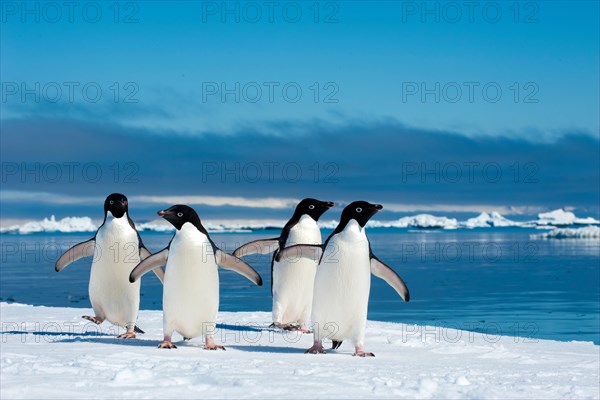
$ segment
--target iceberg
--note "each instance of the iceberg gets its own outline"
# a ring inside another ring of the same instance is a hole
[[[591,217],[583,218],[579,218],[573,213],[562,209],[558,209],[550,212],[538,214],[538,220],[533,222],[539,225],[551,225],[555,226],[574,225],[589,225],[600,224],[600,221],[595,219]]]
[[[573,212],[558,209],[545,213],[538,214],[538,219],[521,222],[513,221],[496,212],[483,212],[477,216],[460,222],[455,218],[425,214],[405,216],[395,220],[372,220],[367,223],[367,227],[378,228],[395,228],[440,229],[447,230],[461,228],[479,228],[512,227],[543,229],[551,229],[555,227],[565,227],[571,225],[587,226],[592,225],[600,225],[600,221],[591,217],[579,218]],[[0,234],[28,234],[42,232],[60,232],[67,233],[96,231],[97,226],[90,217],[69,217],[57,220],[54,215],[39,221],[30,221],[0,229]],[[209,232],[217,233],[236,232],[248,232],[272,229],[280,230],[288,220],[276,219],[224,219],[222,220],[203,220],[203,224]],[[174,227],[162,219],[158,219],[135,224],[139,231],[165,233],[174,231]],[[323,229],[335,229],[340,221],[334,219],[318,221],[318,225]]]
[[[64,233],[89,232],[94,232],[98,229],[90,217],[69,217],[63,218],[57,221],[53,214],[49,219],[45,218],[41,221],[35,221],[27,222],[21,225],[14,225],[7,228],[0,229],[0,233],[6,233],[27,234],[45,232],[60,232]]]
[[[477,217],[469,219],[461,224],[463,226],[467,228],[490,227],[504,227],[517,226],[521,225],[518,222],[512,221],[504,217],[497,212],[493,212],[490,214],[483,212]]]
[[[460,226],[456,219],[442,216],[440,217],[428,214],[419,214],[419,215],[403,217],[393,221],[379,221],[375,220],[367,222],[367,226],[373,227],[392,228],[408,228],[439,229],[455,229]]]
[[[556,228],[548,232],[541,234],[529,235],[533,239],[556,239],[575,238],[592,239],[596,239],[600,238],[600,227],[596,226],[585,226],[587,227],[573,228]]]

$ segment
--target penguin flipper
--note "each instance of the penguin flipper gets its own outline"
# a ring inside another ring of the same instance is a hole
[[[143,261],[147,258],[151,256],[151,254],[149,250],[142,244],[139,249],[140,251],[140,257],[141,261]],[[165,274],[163,269],[160,267],[152,270],[158,278],[160,282],[164,284],[164,278]]]
[[[55,267],[56,272],[59,272],[67,266],[73,262],[81,258],[95,255],[94,254],[95,248],[95,237],[89,240],[78,244],[72,247],[63,254],[56,262]]]
[[[271,253],[279,249],[279,237],[277,238],[265,239],[253,241],[245,244],[236,249],[232,254],[236,257],[241,257],[253,254],[266,254]]]
[[[154,254],[147,258],[146,258],[135,267],[130,274],[129,279],[130,282],[134,282],[147,272],[154,269],[159,268],[166,263],[168,256],[168,248],[166,248],[161,251]]]
[[[299,258],[308,258],[314,260],[315,262],[319,262],[322,256],[324,249],[324,245],[316,245],[300,244],[284,248],[277,253],[275,260],[279,262],[282,259],[288,259],[289,262],[293,262]]]
[[[140,251],[140,257],[141,261],[151,256],[151,254],[149,250],[143,245],[140,245],[139,249]]]
[[[232,270],[242,275],[257,285],[262,287],[262,279],[259,273],[256,271],[249,265],[238,257],[228,254],[219,249],[217,249],[215,254],[217,263],[220,266],[225,269]]]
[[[375,255],[371,254],[370,265],[371,273],[375,276],[384,280],[401,296],[403,300],[408,302],[410,300],[410,296],[409,291],[405,283],[399,275],[392,269],[384,263],[378,259]]]

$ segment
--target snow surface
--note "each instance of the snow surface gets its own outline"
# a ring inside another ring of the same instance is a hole
[[[284,398],[456,398],[599,398],[600,347],[589,342],[563,342],[481,334],[451,329],[368,321],[366,333],[366,350],[375,352],[376,358],[353,358],[351,345],[345,342],[339,350],[323,355],[306,355],[302,352],[311,345],[312,335],[286,334],[266,328],[270,321],[270,314],[262,312],[219,313],[216,341],[227,346],[227,351],[202,351],[200,338],[185,343],[176,335],[177,350],[156,349],[162,337],[162,312],[141,310],[138,323],[147,333],[134,340],[115,340],[116,329],[106,323],[98,327],[80,318],[92,310],[57,308],[1,303],[2,338],[0,360],[0,398]]]
[[[444,216],[437,216],[426,214],[402,217],[396,220],[389,221],[373,220],[368,222],[368,227],[383,228],[411,228],[438,229],[481,228],[498,227],[551,228],[555,226],[576,225],[599,225],[600,221],[591,217],[579,218],[573,213],[562,209],[558,209],[547,213],[538,214],[538,220],[519,222],[510,220],[496,212],[487,213],[483,212],[479,216],[462,221]],[[98,226],[88,217],[69,217],[57,220],[54,215],[41,221],[31,221],[21,224],[14,224],[8,227],[0,228],[0,233],[25,234],[44,232],[95,232]],[[218,221],[204,220],[203,223],[209,232],[246,232],[270,228],[281,229],[287,221],[283,220],[224,220]],[[162,219],[136,224],[140,231],[170,232],[174,231],[174,227]],[[333,230],[338,224],[338,220],[319,220],[319,227]]]
[[[537,235],[529,235],[533,239],[553,239],[578,238],[591,239],[600,238],[600,227],[594,226],[585,226],[587,227],[575,228],[556,228],[549,232]]]

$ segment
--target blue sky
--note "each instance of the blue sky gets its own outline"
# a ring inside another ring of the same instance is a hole
[[[270,14],[264,2],[217,2],[150,2],[82,3],[73,10],[43,2],[3,2],[0,68],[2,84],[2,190],[3,218],[91,213],[105,195],[117,190],[139,197],[144,216],[174,197],[196,201],[217,217],[286,214],[292,200],[308,196],[344,202],[360,198],[380,202],[397,213],[427,210],[474,212],[495,209],[508,213],[530,213],[549,208],[572,207],[597,216],[599,197],[599,10],[597,2],[480,2],[471,10],[461,2],[320,2],[278,2]],[[65,179],[70,163],[79,163],[78,168],[99,168],[103,176],[97,180],[77,170],[72,179]],[[51,175],[58,168],[62,178]]]

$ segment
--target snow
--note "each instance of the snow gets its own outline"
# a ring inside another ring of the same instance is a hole
[[[136,340],[115,340],[116,329],[106,323],[98,327],[78,317],[92,312],[86,309],[57,308],[1,303],[2,341],[0,360],[0,398],[355,398],[599,398],[600,347],[589,342],[560,342],[476,333],[451,329],[368,321],[366,335],[366,350],[375,352],[376,358],[351,357],[352,349],[347,342],[337,351],[322,355],[305,355],[302,351],[311,345],[311,335],[286,334],[265,327],[270,323],[270,314],[262,312],[220,313],[216,340],[227,347],[227,351],[202,351],[200,338],[186,343],[175,337],[178,350],[156,349],[162,335],[162,312],[141,310],[138,323],[147,333]]]
[[[553,239],[576,238],[580,238],[589,239],[600,238],[600,227],[594,226],[586,226],[588,227],[574,228],[556,228],[549,232],[537,235],[530,235],[532,239]]]
[[[571,225],[599,225],[600,221],[591,217],[579,218],[574,213],[560,209],[549,212],[538,214],[538,220],[519,222],[508,219],[497,212],[487,213],[483,212],[479,216],[462,221],[444,216],[437,216],[429,214],[421,214],[403,217],[390,221],[372,220],[368,222],[368,227],[383,228],[402,228],[444,229],[505,227],[541,228]],[[40,221],[31,221],[20,224],[14,224],[6,228],[0,228],[0,233],[21,234],[26,234],[42,232],[93,232],[98,228],[90,217],[68,217],[57,221],[54,216]],[[283,220],[203,220],[203,223],[209,232],[245,232],[268,229],[281,229],[287,221]],[[136,225],[140,231],[169,232],[174,231],[174,227],[162,219],[159,219],[141,223],[137,221]],[[337,220],[332,219],[319,221],[319,227],[327,229],[333,229],[339,224]]]

